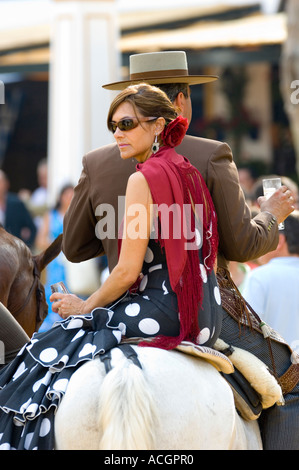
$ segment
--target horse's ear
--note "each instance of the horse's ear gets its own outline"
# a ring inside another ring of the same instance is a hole
[[[35,261],[37,266],[39,270],[39,272],[42,272],[45,267],[54,259],[56,258],[61,251],[62,247],[62,242],[63,236],[61,233],[52,243],[48,248],[41,253],[37,255],[34,256]]]

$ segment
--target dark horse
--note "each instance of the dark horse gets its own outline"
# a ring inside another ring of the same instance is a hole
[[[25,331],[29,337],[38,329],[46,316],[48,312],[48,306],[45,297],[44,287],[40,279],[40,275],[43,270],[61,251],[62,235],[59,236],[48,248],[38,255],[32,255],[31,251],[22,240],[10,234],[0,226],[0,300],[4,306],[8,309]]]

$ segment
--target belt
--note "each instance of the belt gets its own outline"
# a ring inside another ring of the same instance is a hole
[[[281,387],[284,396],[285,395],[289,393],[294,389],[297,384],[299,380],[299,364],[291,364],[291,365],[287,370],[282,376],[278,377],[278,381]]]

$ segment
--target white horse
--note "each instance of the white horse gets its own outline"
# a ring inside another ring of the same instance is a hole
[[[112,350],[112,370],[106,374],[104,365],[98,358],[86,363],[73,374],[66,393],[57,412],[55,420],[55,431],[56,449],[79,450],[186,450],[223,450],[244,449],[253,450],[262,449],[260,434],[257,421],[244,421],[236,411],[232,392],[228,384],[212,364],[203,359],[194,357],[175,350],[170,351],[149,347],[133,346],[138,355],[142,370],[126,358],[118,348]]]

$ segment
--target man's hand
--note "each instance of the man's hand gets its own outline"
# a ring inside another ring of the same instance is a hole
[[[283,222],[295,209],[294,203],[294,199],[290,190],[286,186],[282,186],[267,200],[265,196],[261,196],[257,199],[260,206],[261,211],[268,211],[276,217],[278,224]]]

